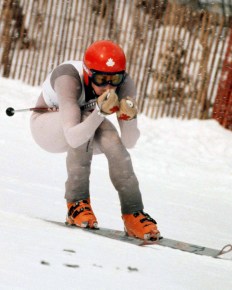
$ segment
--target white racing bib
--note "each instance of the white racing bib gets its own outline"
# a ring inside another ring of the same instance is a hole
[[[46,77],[46,78],[43,84],[42,85],[42,91],[44,100],[49,107],[55,107],[53,106],[59,107],[59,105],[57,95],[53,88],[52,88],[50,79],[53,71]],[[74,66],[78,72],[81,80],[82,86],[82,91],[81,96],[78,100],[78,105],[81,106],[85,103],[85,93],[83,79],[83,65],[82,61],[66,61],[60,64],[61,65],[66,64],[70,64]]]

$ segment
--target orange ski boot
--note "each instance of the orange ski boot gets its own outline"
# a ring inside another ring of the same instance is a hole
[[[147,214],[142,211],[140,211],[130,214],[123,214],[122,217],[125,227],[125,232],[130,236],[142,239],[143,240],[154,240],[159,239],[160,233],[158,229],[157,228],[156,221],[153,219]]]
[[[85,227],[92,228],[97,228],[98,226],[97,220],[94,214],[90,204],[90,199],[84,199],[86,200],[82,200],[74,202],[69,202],[67,203],[68,211],[66,219],[66,224],[70,225],[74,225],[80,227],[87,228]]]

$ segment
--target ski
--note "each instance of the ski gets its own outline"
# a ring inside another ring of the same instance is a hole
[[[171,239],[163,237],[160,237],[159,240],[142,240],[137,238],[131,237],[126,235],[124,231],[117,230],[106,228],[99,228],[95,229],[85,228],[81,228],[74,226],[67,225],[66,223],[56,221],[48,220],[44,220],[47,222],[60,226],[71,229],[78,229],[97,235],[116,240],[128,243],[139,246],[146,246],[148,245],[161,246],[196,254],[199,255],[230,260],[232,260],[232,258],[226,258],[226,254],[232,251],[232,244],[225,245],[221,250],[197,245],[190,243]]]
[[[146,241],[132,237],[126,235],[124,231],[117,230],[106,228],[99,228],[93,229],[87,228],[83,228],[72,225],[67,225],[66,223],[62,222],[55,221],[49,220],[44,220],[44,221],[60,226],[70,229],[77,229],[91,233],[97,235],[116,240],[121,241],[127,243],[133,244],[139,246],[151,245],[155,243],[155,241]]]
[[[155,244],[162,246],[180,250],[183,251],[196,254],[198,255],[207,256],[215,258],[222,258],[222,255],[224,255],[232,251],[232,245],[230,244],[224,246],[221,250],[217,249],[209,248],[210,247],[201,246],[190,243],[185,242],[171,239],[167,238],[163,238],[155,242]]]

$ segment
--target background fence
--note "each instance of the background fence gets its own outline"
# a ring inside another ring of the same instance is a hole
[[[53,67],[65,60],[74,59],[82,59],[84,51],[89,44],[98,39],[110,39],[119,43],[126,52],[128,63],[127,70],[137,84],[138,94],[138,102],[140,111],[153,118],[163,116],[204,119],[214,117],[220,121],[225,127],[232,129],[232,107],[231,70],[232,65],[231,36],[231,18],[229,14],[216,13],[205,9],[199,9],[194,5],[182,5],[183,1],[173,1],[149,0],[145,1],[131,0],[79,0],[74,1],[64,0],[0,0],[1,13],[0,18],[0,30],[1,34],[0,51],[0,72],[2,76],[21,80],[32,85],[40,85]],[[195,4],[199,1],[187,1]]]

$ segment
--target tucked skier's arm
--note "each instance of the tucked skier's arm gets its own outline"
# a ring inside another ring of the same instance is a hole
[[[81,111],[77,101],[80,96],[81,92],[81,84],[75,77],[67,75],[64,75],[57,77],[54,83],[54,88],[57,94],[59,102],[59,108],[61,119],[63,129],[65,137],[67,141],[71,147],[76,148],[88,141],[94,134],[99,125],[101,124],[104,119],[104,117],[98,115],[98,112],[96,108],[87,118],[85,118],[82,123]]]
[[[136,116],[134,116],[134,118],[130,120],[123,120],[118,118],[118,122],[120,127],[121,133],[121,138],[124,145],[128,148],[133,148],[139,138],[140,134],[140,132],[138,128],[138,125]],[[121,87],[119,93],[118,93],[120,101],[123,99],[127,100],[127,97],[131,98],[131,100],[135,102],[136,98],[136,89],[133,80],[129,77],[131,76],[127,75],[125,81]]]

